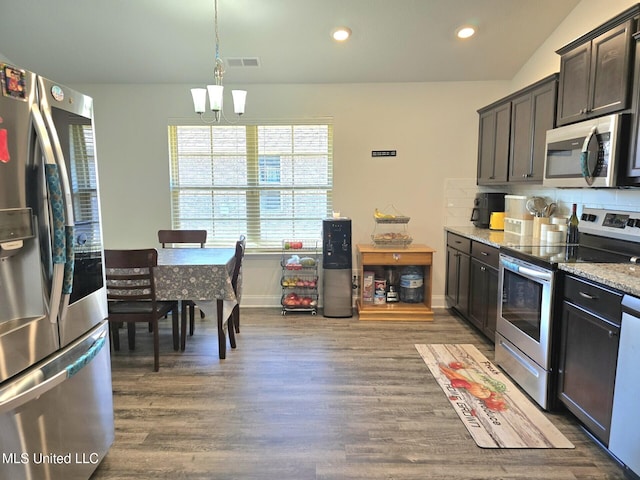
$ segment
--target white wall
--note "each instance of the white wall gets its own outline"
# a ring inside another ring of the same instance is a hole
[[[372,215],[374,207],[383,208],[392,204],[411,218],[409,229],[416,243],[425,243],[437,249],[434,270],[434,304],[444,305],[444,218],[444,182],[449,177],[475,177],[478,121],[476,109],[506,94],[508,82],[329,85],[250,85],[246,117],[259,119],[282,118],[334,117],[334,209],[352,218],[354,243],[369,243],[374,226]],[[188,122],[194,121],[188,85],[152,85],[148,86],[80,85],[76,87],[94,97],[105,245],[110,248],[130,248],[157,245],[156,230],[170,226],[169,173],[167,139],[168,118],[183,118]],[[246,260],[243,294],[243,305],[277,305],[279,301],[279,259],[273,255],[249,255]],[[371,158],[371,149],[395,149],[399,155],[394,158]]]

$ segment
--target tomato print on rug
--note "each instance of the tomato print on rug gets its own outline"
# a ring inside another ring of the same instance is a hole
[[[419,353],[477,445],[483,448],[574,448],[573,444],[552,424],[543,411],[515,386],[503,372],[495,366],[472,344],[415,344],[416,349]]]

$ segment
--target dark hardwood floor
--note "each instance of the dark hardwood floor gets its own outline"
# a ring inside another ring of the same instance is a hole
[[[91,480],[114,479],[265,480],[422,479],[623,479],[622,469],[586,435],[572,417],[564,413],[549,414],[550,419],[577,447],[571,450],[483,449],[476,446],[413,346],[417,343],[474,343],[491,360],[493,347],[476,331],[444,310],[437,311],[433,322],[416,323],[384,322],[359,322],[356,318],[332,319],[300,313],[282,316],[279,309],[243,309],[237,350],[228,349],[226,361],[217,358],[216,328],[211,318],[198,319],[194,336],[187,339],[186,352],[173,352],[169,323],[163,324],[159,373],[152,372],[151,335],[140,326],[135,353],[124,350],[112,354],[116,441]]]

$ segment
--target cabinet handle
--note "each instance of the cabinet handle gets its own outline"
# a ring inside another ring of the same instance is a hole
[[[486,270],[486,267],[483,266],[479,269],[483,272],[487,271]]]
[[[400,260],[401,256],[401,255],[397,253],[394,253],[392,254],[393,258],[396,262]]]
[[[580,291],[579,294],[582,297],[591,300],[596,300],[597,298],[597,297],[584,292]]]
[[[617,333],[615,331],[611,331],[611,329],[608,333],[609,338],[613,338],[617,336]]]
[[[481,255],[485,256],[489,256],[489,253],[482,251],[484,252],[481,252],[480,251]]]

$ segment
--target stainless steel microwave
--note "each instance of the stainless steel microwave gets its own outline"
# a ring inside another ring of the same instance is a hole
[[[622,114],[613,114],[549,130],[546,134],[546,155],[544,169],[543,185],[551,187],[613,187],[617,185],[617,170],[620,156],[627,158],[624,154],[629,142],[623,137],[627,136],[628,115]]]

